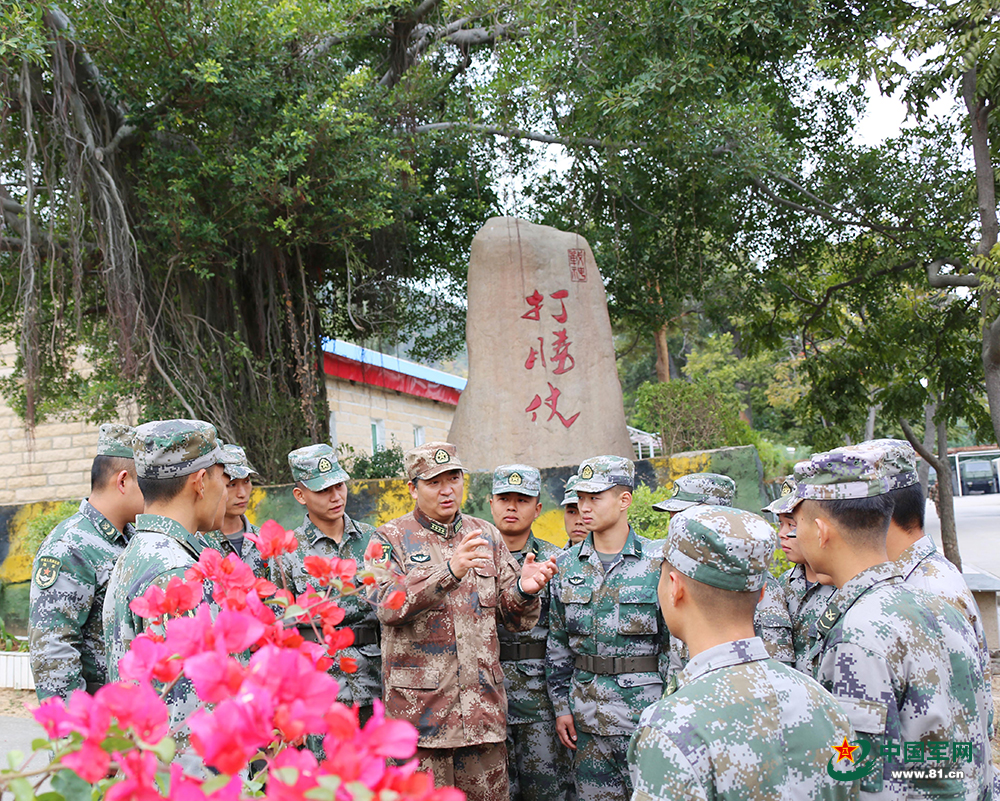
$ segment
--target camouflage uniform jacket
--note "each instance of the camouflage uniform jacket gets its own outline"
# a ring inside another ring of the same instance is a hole
[[[810,678],[769,658],[763,642],[755,637],[721,644],[696,655],[677,678],[681,688],[644,710],[630,744],[628,760],[635,790],[632,801],[673,801],[677,799],[723,799],[734,801],[767,801],[771,799],[845,799],[857,797],[857,784],[833,779],[826,772],[832,744],[855,739],[848,718],[832,696]]]
[[[131,524],[121,533],[85,499],[80,505],[79,511],[56,526],[39,547],[34,562],[33,577],[30,588],[29,615],[30,661],[39,700],[54,696],[66,698],[74,689],[84,689],[92,693],[108,682],[102,617],[105,594],[112,570],[133,531]]]
[[[142,514],[136,518],[136,532],[120,557],[111,575],[103,610],[104,636],[108,657],[108,682],[119,681],[118,662],[128,651],[133,640],[147,628],[147,621],[129,610],[131,600],[141,595],[153,584],[165,589],[172,576],[183,578],[186,569],[195,564],[203,548],[200,540],[176,521],[164,516]],[[189,733],[186,727],[178,728],[200,704],[190,681],[183,677],[174,687],[166,698],[170,714],[171,729],[178,730],[175,736],[179,748],[187,745]],[[206,582],[205,601],[211,604],[211,588]]]
[[[508,724],[521,724],[552,720],[555,716],[547,693],[545,677],[545,660],[543,656],[539,658],[523,658],[515,660],[500,660],[505,676],[505,686],[508,702]],[[502,624],[498,631],[501,646],[533,646],[544,650],[547,639],[551,586],[547,586],[540,594],[541,606],[538,623],[529,631],[520,633],[510,632]],[[522,566],[527,553],[534,553],[537,563],[562,554],[562,549],[546,541],[537,539],[532,532],[521,551],[512,555]]]
[[[552,592],[546,660],[547,687],[557,717],[573,713],[576,729],[599,735],[631,735],[642,710],[661,696],[669,670],[669,636],[659,613],[657,593],[663,545],[637,535],[631,527],[623,549],[605,572],[591,533],[586,540],[558,556],[558,572],[551,582]],[[574,667],[577,655],[594,655],[602,657],[657,657],[658,670],[600,676]]]
[[[809,582],[806,578],[805,565],[797,564],[783,574],[778,580],[784,591],[788,612],[792,623],[793,643],[795,656],[794,668],[812,677],[814,673],[813,666],[810,660],[810,654],[816,635],[816,623],[824,611],[830,598],[836,591],[836,587],[815,582]]]
[[[949,603],[922,590],[906,587],[893,563],[882,563],[861,572],[835,593],[817,625],[819,654],[816,679],[840,701],[858,735],[871,741],[875,769],[861,780],[862,798],[911,797],[918,788],[904,780],[890,779],[890,771],[904,769],[903,743],[947,743],[944,760],[932,763],[936,767],[965,769],[966,779],[926,779],[917,786],[927,797],[976,799],[986,797],[992,772],[987,732],[988,708],[993,702],[983,680],[975,635],[962,614]],[[970,743],[972,761],[952,760],[952,743]],[[883,747],[899,751],[886,760],[882,755]]]
[[[267,561],[263,559],[256,544],[244,536],[240,552],[236,551],[229,539],[220,530],[203,533],[198,533],[204,547],[218,551],[224,557],[234,554],[251,568],[255,576],[259,578],[269,578],[269,566]],[[259,527],[253,525],[242,515],[244,533],[259,534]]]
[[[340,627],[348,627],[354,630],[358,644],[343,649],[337,655],[356,659],[357,670],[354,674],[344,673],[335,665],[329,671],[341,684],[337,700],[347,704],[370,705],[375,698],[382,699],[381,672],[381,651],[378,643],[379,623],[375,608],[362,587],[360,594],[337,597],[336,602],[346,613]],[[316,587],[316,582],[304,569],[304,559],[312,554],[326,558],[352,559],[363,569],[365,550],[375,528],[344,515],[344,532],[339,544],[325,535],[306,514],[301,526],[293,531],[299,544],[295,553],[279,555],[275,561],[279,562],[289,589],[298,594],[305,593],[308,584]],[[282,579],[276,564],[272,564],[272,581],[281,588]],[[311,627],[303,627],[303,634],[311,639],[316,639]],[[362,644],[362,640],[376,640]]]
[[[515,631],[529,631],[538,620],[540,597],[523,594],[518,586],[519,568],[497,529],[486,521],[459,514],[452,524],[440,524],[417,510],[380,526],[372,538],[384,549],[378,563],[399,574],[397,583],[390,577],[380,578],[378,616],[383,625],[382,640],[384,695],[387,716],[410,721],[418,728],[420,748],[450,748],[505,741],[507,701],[499,658],[498,622]],[[492,548],[492,564],[471,570],[460,580],[453,575],[448,564],[465,531],[479,529]],[[401,608],[391,609],[383,605],[389,593],[398,588],[406,594]]]
[[[764,593],[755,610],[754,619],[755,632],[763,641],[770,657],[791,666],[794,661],[793,634],[792,625],[785,600],[785,595],[779,581],[768,571],[765,576]]]

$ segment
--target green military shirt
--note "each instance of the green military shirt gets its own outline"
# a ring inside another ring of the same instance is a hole
[[[110,682],[119,681],[118,662],[128,651],[133,640],[148,627],[149,621],[136,615],[129,607],[131,600],[142,595],[153,584],[165,589],[171,578],[184,576],[187,569],[196,563],[203,547],[198,538],[173,519],[164,516],[142,514],[136,518],[136,531],[115,566],[108,587],[103,610],[104,636],[108,657],[108,676]],[[189,715],[199,707],[199,701],[190,680],[181,677],[166,698],[170,715],[170,723],[179,747],[187,747],[189,733],[187,727],[182,725]],[[205,601],[211,604],[210,586],[206,586]]]
[[[245,536],[247,533],[258,534],[260,528],[250,523],[245,516],[241,516],[243,523],[243,538],[240,550],[237,551],[231,541],[219,530],[199,534],[203,546],[218,551],[224,558],[233,553],[251,568],[256,577],[265,579],[269,578],[269,566],[266,560],[261,556],[257,545]]]
[[[73,690],[84,689],[93,693],[108,681],[102,615],[107,586],[114,566],[133,530],[130,524],[121,533],[85,499],[77,512],[57,525],[41,544],[34,559],[29,600],[29,636],[31,667],[39,700],[54,696],[66,698]]]
[[[809,582],[806,578],[804,565],[797,564],[783,574],[778,580],[784,592],[789,615],[791,619],[794,651],[795,659],[793,665],[796,669],[810,676],[814,675],[814,667],[810,658],[810,653],[816,638],[816,623],[825,610],[829,600],[836,591],[836,587],[815,582]]]
[[[556,716],[573,714],[576,729],[599,735],[631,735],[642,710],[661,697],[668,672],[668,634],[659,612],[657,594],[663,545],[640,536],[630,527],[627,541],[606,570],[594,546],[592,533],[581,543],[557,557],[558,574],[552,580],[546,667],[548,688]],[[580,657],[639,658],[645,663],[655,662],[655,666],[616,674],[598,674],[575,666]]]
[[[341,684],[337,700],[347,704],[370,705],[374,698],[382,698],[379,622],[374,605],[362,586],[359,594],[335,598],[336,603],[346,612],[341,627],[350,627],[355,633],[355,645],[342,650],[337,656],[355,658],[357,665],[356,673],[343,673],[336,664],[329,671]],[[294,531],[299,547],[294,553],[279,555],[272,563],[272,581],[282,588],[282,573],[289,587],[296,595],[306,592],[307,584],[318,588],[315,579],[304,570],[305,557],[314,555],[326,558],[353,559],[361,570],[364,565],[365,551],[375,529],[344,514],[344,534],[339,544],[322,533],[306,514],[301,526]],[[304,636],[315,638],[311,628],[302,627]]]
[[[538,623],[527,632],[511,632],[501,624],[497,628],[501,652],[501,666],[504,673],[508,704],[508,724],[524,724],[554,719],[554,712],[547,691],[545,677],[545,651],[548,634],[550,599],[550,584],[540,593],[541,609]],[[532,532],[521,551],[512,554],[522,567],[527,553],[534,553],[536,562],[540,563],[562,554],[562,549],[549,542],[536,538]]]
[[[678,801],[685,798],[703,801],[768,801],[772,799],[856,799],[858,783],[832,778],[826,770],[835,746],[855,738],[847,717],[833,697],[812,679],[768,657],[763,641],[757,637],[720,644],[695,656],[678,676],[679,689],[645,709],[630,743],[628,759],[634,782],[633,801]]]

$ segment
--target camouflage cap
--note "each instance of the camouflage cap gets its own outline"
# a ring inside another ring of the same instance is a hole
[[[664,558],[679,572],[699,582],[725,590],[738,591],[758,591],[764,586],[767,570],[775,549],[774,529],[762,517],[750,512],[730,507],[698,505],[676,515],[671,519],[664,547]]]
[[[134,455],[132,444],[136,433],[134,427],[116,423],[105,423],[100,426],[98,438],[97,455],[133,459]]]
[[[576,487],[579,483],[581,479],[577,474],[573,474],[566,482],[564,489],[564,496],[560,505],[565,506],[571,504],[578,504],[579,500],[576,491]]]
[[[425,480],[452,470],[465,470],[458,458],[456,448],[453,444],[445,442],[428,442],[407,452],[404,457],[404,464],[408,480]]]
[[[795,465],[794,474],[797,484],[783,512],[788,514],[803,500],[835,500],[873,497],[887,493],[896,486],[889,474],[895,467],[898,450],[881,446],[871,440],[857,445],[839,448],[826,452],[813,454],[809,460],[801,461]]]
[[[891,489],[903,488],[918,483],[919,479],[917,472],[917,453],[910,443],[905,440],[883,438],[863,442],[858,445],[840,449],[846,451],[852,447],[857,448],[883,448],[886,453],[884,460],[886,473],[891,483]]]
[[[229,444],[225,444],[222,449],[239,461],[226,465],[225,472],[232,479],[243,479],[253,477],[259,478],[259,475],[255,469],[249,462],[245,450],[240,446]]]
[[[783,480],[780,490],[779,497],[763,508],[761,512],[769,512],[776,515],[781,514],[789,514],[796,504],[794,498],[796,487],[796,482],[792,476],[788,476]]]
[[[693,473],[674,479],[672,497],[651,506],[657,511],[678,512],[699,504],[707,504],[723,506],[732,506],[736,488],[734,480],[724,475],[713,473]]]
[[[234,457],[223,450],[214,426],[204,421],[184,419],[174,419],[149,422],[137,427],[133,446],[136,472],[139,477],[151,479],[168,479],[188,475],[216,464],[230,465],[235,461]]]
[[[318,492],[336,484],[347,482],[350,476],[338,463],[336,453],[329,444],[321,443],[297,449],[287,455],[293,481],[300,482],[309,490]]]
[[[633,490],[635,483],[635,467],[632,461],[623,457],[610,455],[589,458],[581,464],[577,474],[579,479],[575,486],[575,492],[598,493],[615,486],[622,486]]]
[[[541,490],[541,481],[540,472],[535,468],[521,464],[501,465],[494,470],[492,484],[492,495],[514,492],[532,497],[539,497]]]

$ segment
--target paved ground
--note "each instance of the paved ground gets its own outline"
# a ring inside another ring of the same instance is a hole
[[[954,498],[960,554],[964,572],[990,573],[1000,578],[1000,494],[972,495]],[[940,526],[933,503],[928,503],[926,514],[926,530],[940,548]]]

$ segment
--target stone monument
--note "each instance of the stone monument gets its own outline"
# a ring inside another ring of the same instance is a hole
[[[591,456],[609,454],[635,458],[626,426],[604,287],[588,243],[580,236],[514,218],[491,218],[473,239],[468,277],[467,339],[470,378],[457,407],[450,433],[467,470],[488,471],[503,463],[526,463],[540,468],[576,464]]]

